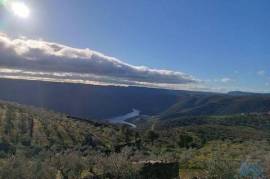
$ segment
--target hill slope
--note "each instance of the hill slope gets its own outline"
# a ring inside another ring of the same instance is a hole
[[[152,115],[158,115],[162,113],[163,118],[181,115],[218,115],[257,112],[265,112],[270,111],[270,96],[266,94],[241,93],[241,94],[233,92],[228,94],[222,94],[201,92],[183,91],[157,89],[134,87],[99,86],[79,84],[59,83],[36,81],[1,79],[0,80],[0,99],[4,100],[17,102],[22,104],[31,105],[44,108],[78,117],[85,118],[106,119],[123,115],[134,109],[140,110],[141,114]]]
[[[61,150],[70,148],[71,149],[77,148],[76,150],[82,148],[92,150],[93,148],[96,150],[106,150],[110,148],[115,139],[111,136],[121,136],[118,129],[110,125],[103,124],[92,121],[83,121],[76,119],[68,118],[64,115],[54,113],[40,109],[21,106],[22,105],[8,103],[4,102],[0,102],[0,137],[1,141],[0,144],[7,152],[14,153],[13,149],[36,148],[55,150],[61,149]],[[121,141],[121,137],[117,140]]]
[[[93,177],[108,178],[139,178],[141,169],[140,162],[147,161],[158,161],[175,162],[180,164],[180,171],[198,169],[209,172],[216,172],[214,168],[208,168],[209,163],[214,162],[225,166],[220,172],[226,172],[226,166],[236,175],[239,170],[240,164],[247,159],[260,161],[260,165],[267,168],[270,161],[266,160],[270,150],[269,139],[270,115],[248,115],[179,117],[160,120],[153,118],[141,122],[144,128],[132,129],[125,126],[117,126],[76,118],[69,118],[63,114],[58,114],[40,109],[4,102],[0,102],[0,178],[15,178],[29,179],[40,178],[44,179],[64,177],[69,178],[89,178]],[[218,155],[227,161],[219,159],[212,157]],[[160,172],[159,168],[155,173]]]
[[[173,118],[179,116],[188,116],[209,115],[219,115],[238,114],[243,113],[262,112],[266,112],[270,111],[270,96],[266,95],[255,95],[241,96],[219,95],[212,95],[208,96],[199,96],[185,97],[181,97],[177,103],[161,114],[161,118]]]
[[[105,119],[125,114],[134,109],[140,110],[144,114],[150,115],[157,114],[165,110],[172,105],[176,103],[177,99],[176,94],[171,91],[167,90],[144,88],[134,87],[100,86],[65,83],[58,83],[38,81],[16,80],[4,79],[0,79],[0,99],[15,102],[22,104],[31,105],[56,111],[79,117],[88,118]]]

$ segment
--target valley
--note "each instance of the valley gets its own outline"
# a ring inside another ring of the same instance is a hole
[[[258,176],[268,176],[270,159],[270,118],[268,104],[269,95],[240,95],[218,94],[177,91],[156,90],[157,98],[161,95],[168,98],[173,97],[175,102],[162,109],[147,106],[149,97],[141,98],[136,98],[136,104],[146,104],[138,108],[129,108],[125,114],[125,104],[117,103],[111,104],[115,106],[121,104],[117,108],[119,112],[117,116],[106,119],[91,117],[98,113],[89,113],[85,119],[82,114],[72,117],[73,113],[55,112],[58,108],[41,108],[5,101],[0,101],[0,165],[4,167],[0,168],[0,179],[5,177],[29,179],[37,177],[42,178],[99,178],[145,178],[150,175],[156,179],[163,176],[154,176],[161,171],[170,171],[172,177],[168,175],[164,178],[174,178],[176,173],[182,178],[223,176],[226,178]],[[17,93],[6,97],[21,101],[28,99]],[[245,172],[249,167],[255,165],[259,173]],[[152,93],[156,89],[139,89],[139,91],[148,91]],[[101,104],[102,97],[95,96],[96,101]],[[145,115],[146,110],[156,111],[150,115]],[[129,90],[132,88],[114,88],[121,91]],[[24,82],[16,81],[20,85],[25,86]],[[173,168],[160,169],[168,165]],[[162,103],[161,99],[155,99],[155,101]],[[106,93],[113,89],[109,86]],[[8,88],[4,87],[0,91],[2,92]],[[157,103],[153,106],[163,106]],[[68,89],[73,87],[66,84]],[[74,106],[68,102],[67,106]],[[159,169],[150,169],[155,166]]]
[[[270,152],[270,96],[266,94],[255,94],[234,92],[226,94],[201,92],[153,89],[149,88],[100,86],[34,81],[0,79],[0,99],[9,100],[0,102],[0,165],[4,167],[0,171],[0,179],[5,177],[31,179],[38,174],[38,178],[119,178],[137,178],[170,179],[178,176],[182,178],[223,176],[228,179],[247,176],[269,176]],[[259,173],[247,172],[249,167],[255,165]],[[163,176],[160,171],[167,174]],[[9,171],[13,171],[11,176]]]
[[[259,112],[268,112],[270,109],[270,94],[235,93],[237,92],[227,94],[221,93],[200,92],[190,91],[157,89],[153,88],[133,87],[107,86],[101,86],[81,84],[48,82],[40,81],[22,80],[4,79],[0,79],[0,99],[43,108],[81,118],[88,119],[104,120],[130,113],[132,109],[139,110],[141,115],[157,115],[162,114],[162,118],[172,118],[176,115],[188,116],[211,115],[225,115],[246,113]]]
[[[270,179],[270,22],[270,0],[129,0],[0,0],[0,179]]]
[[[109,119],[105,120],[112,123],[125,124],[130,126],[134,128],[136,128],[136,125],[132,123],[126,121],[129,119],[131,119],[139,116],[140,115],[140,111],[139,111],[135,109],[133,109],[132,112],[126,114],[121,116],[116,117]]]

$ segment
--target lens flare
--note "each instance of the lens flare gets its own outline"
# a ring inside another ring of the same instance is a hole
[[[6,4],[8,0],[0,0],[0,5],[5,5]]]
[[[15,15],[21,18],[28,18],[30,14],[30,10],[27,5],[23,2],[19,2],[20,1],[16,2],[12,2],[11,5],[11,9]]]

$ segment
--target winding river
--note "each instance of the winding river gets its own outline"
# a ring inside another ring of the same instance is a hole
[[[128,125],[134,128],[136,128],[136,125],[132,123],[126,121],[126,120],[136,117],[140,115],[140,111],[135,109],[133,109],[132,112],[128,113],[124,115],[115,117],[108,120],[109,122],[114,123],[119,123]]]

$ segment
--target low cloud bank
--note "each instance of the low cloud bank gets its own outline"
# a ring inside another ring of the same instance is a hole
[[[183,86],[192,87],[200,82],[191,76],[180,72],[165,70],[153,69],[148,67],[131,65],[123,62],[116,58],[107,56],[101,53],[88,49],[80,49],[71,47],[56,43],[48,42],[41,40],[34,40],[26,38],[19,38],[13,39],[5,34],[0,34],[0,77],[13,78],[55,81],[90,83],[116,85],[129,85],[155,87],[177,88]]]

